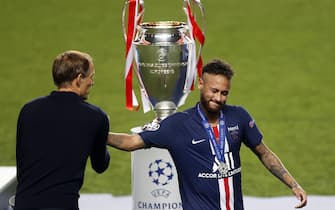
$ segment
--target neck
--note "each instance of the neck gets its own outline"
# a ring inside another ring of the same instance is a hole
[[[217,125],[219,120],[219,114],[215,113],[206,113],[207,119],[208,119],[208,123],[210,123],[212,127]]]
[[[74,88],[70,87],[62,87],[58,88],[58,91],[63,92],[73,92],[79,95],[78,90],[77,92]]]

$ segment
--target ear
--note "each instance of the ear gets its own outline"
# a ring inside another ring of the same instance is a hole
[[[198,89],[201,89],[203,86],[203,79],[204,78],[200,77],[198,79]]]
[[[76,78],[75,79],[75,83],[76,87],[80,87],[83,81],[83,75],[82,74],[78,74]]]

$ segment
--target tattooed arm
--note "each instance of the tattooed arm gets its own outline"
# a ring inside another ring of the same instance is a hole
[[[132,151],[143,148],[146,146],[143,140],[140,135],[136,134],[115,133],[114,133],[110,132],[109,131],[107,143],[108,145],[121,150],[128,151]]]
[[[275,176],[289,187],[300,202],[295,208],[300,208],[304,207],[307,203],[307,197],[306,193],[293,177],[288,171],[277,156],[263,143],[262,143],[257,146],[256,147],[253,151],[258,157],[267,169]]]

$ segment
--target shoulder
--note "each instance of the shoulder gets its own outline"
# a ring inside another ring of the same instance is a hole
[[[101,119],[105,121],[107,120],[108,122],[108,117],[106,113],[99,107],[95,105],[89,103],[85,101],[83,101],[81,105],[87,114],[91,115],[91,117],[99,117],[100,119],[103,118]]]
[[[193,108],[185,110],[173,113],[173,114],[166,118],[167,121],[173,121],[177,123],[180,122],[182,122],[188,119],[193,117],[194,112],[194,108]],[[165,121],[164,119],[163,121]]]
[[[46,96],[40,96],[33,99],[25,104],[26,105],[28,106],[37,104],[42,103],[49,100],[50,96],[48,95]]]
[[[29,120],[33,120],[37,118],[37,116],[46,116],[46,114],[48,111],[48,106],[43,105],[47,103],[48,103],[48,96],[42,96],[35,98],[30,101],[23,104],[21,108],[18,113],[18,120],[21,121]]]
[[[21,111],[23,111],[31,109],[35,107],[40,107],[40,105],[47,101],[48,101],[48,96],[42,96],[35,98],[30,101],[26,103],[22,106]]]
[[[244,107],[235,105],[225,105],[225,107],[223,109],[224,113],[229,114],[239,114],[243,115],[248,114],[248,112]]]
[[[83,101],[82,104],[82,106],[86,108],[87,110],[97,113],[105,115],[107,114],[99,107],[93,104],[89,103],[85,101]]]
[[[183,122],[184,120],[188,118],[188,114],[184,112],[176,112],[170,115],[166,118],[162,120],[160,124],[163,125],[167,125],[171,124],[175,126],[176,125],[179,123]]]
[[[228,120],[234,121],[238,121],[243,124],[247,124],[252,122],[253,120],[252,116],[249,113],[245,108],[241,106],[231,105],[226,105],[223,110],[224,112],[224,114]]]
[[[181,112],[177,112],[170,116],[176,119],[190,118],[189,117],[191,116],[189,112],[185,111],[179,111]]]

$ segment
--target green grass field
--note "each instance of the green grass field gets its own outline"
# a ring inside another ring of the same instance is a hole
[[[331,123],[335,122],[335,93],[334,65],[335,57],[335,28],[333,22],[335,18],[335,0],[283,0],[279,1],[257,0],[252,1],[218,0],[203,0],[206,14],[206,41],[202,54],[205,62],[214,58],[226,59],[234,67],[236,74],[228,103],[241,105],[248,109],[257,122],[264,135],[264,140],[281,159],[290,171],[309,194],[335,195],[334,168],[335,164],[333,128]],[[8,0],[1,0],[0,15],[0,85],[1,89],[0,108],[0,165],[15,165],[15,140],[17,115],[22,105],[33,98],[47,94],[54,89],[51,76],[51,64],[55,56],[61,52],[70,49],[75,49],[87,52],[94,57],[96,70],[95,86],[91,93],[89,101],[105,110],[110,117],[111,131],[128,132],[130,128],[146,123],[155,117],[153,113],[131,112],[125,109],[124,89],[123,76],[124,78],[125,49],[121,25],[121,13],[123,1],[112,0],[106,1],[83,0],[79,1],[51,0],[34,0],[30,1]],[[99,193],[112,193],[116,195],[126,195],[131,193],[131,183],[130,154],[110,148],[112,159],[109,169],[103,175],[97,175],[88,166],[82,192]],[[245,194],[256,196],[274,196],[291,194],[289,190],[266,170],[252,153],[244,147],[242,151],[243,173],[243,187]],[[146,0],[144,21],[173,20],[185,20],[181,0]],[[198,91],[191,93],[185,105],[180,110],[193,106],[198,99]]]

